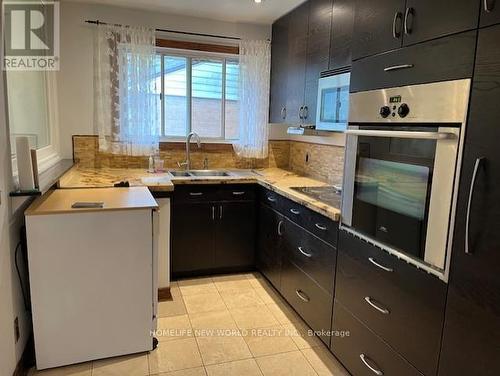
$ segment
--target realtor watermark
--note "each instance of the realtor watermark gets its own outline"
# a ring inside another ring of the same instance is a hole
[[[33,71],[52,71],[59,70],[60,32],[60,10],[58,1],[26,1],[4,0],[2,5],[3,17],[2,21],[4,38],[4,42],[2,46],[2,65],[4,70]]]

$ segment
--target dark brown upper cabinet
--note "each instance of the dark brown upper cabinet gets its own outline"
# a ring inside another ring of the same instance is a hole
[[[278,20],[274,23],[272,28],[271,67],[271,79],[270,102],[270,123],[281,123],[286,121],[287,79],[288,73],[287,69],[288,53],[288,27],[289,25],[288,18],[284,17]]]
[[[488,26],[500,23],[500,0],[481,0],[481,8],[480,25],[481,27]]]
[[[330,49],[330,54],[329,69],[331,70],[348,67],[351,65],[351,45],[353,29],[355,5],[355,0],[335,0],[333,3],[332,18]]]
[[[401,47],[402,41],[402,36],[403,16],[405,8],[405,0],[356,0],[353,32],[352,49],[352,56],[353,60]]]
[[[332,16],[332,0],[309,0],[309,13],[308,34],[306,58],[306,65],[305,88],[303,115],[305,123],[315,124],[316,120],[316,110],[318,90],[318,81],[320,77],[320,73],[329,69],[330,47]]]
[[[452,2],[448,0],[356,0],[356,9],[354,23],[353,46],[353,60],[425,41],[460,32],[477,28],[479,16],[479,4],[477,0],[456,0]]]

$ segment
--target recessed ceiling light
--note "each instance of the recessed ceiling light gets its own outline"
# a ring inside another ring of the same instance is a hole
[[[254,0],[254,2],[258,4],[262,3],[262,0]]]

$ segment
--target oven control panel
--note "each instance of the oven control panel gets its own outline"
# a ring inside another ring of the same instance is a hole
[[[402,103],[402,97],[398,95],[399,96],[393,96],[389,98],[389,104],[381,107],[379,113],[382,118],[388,118],[389,116],[396,117],[396,113],[399,117],[404,118],[410,113],[410,108],[406,103]]]

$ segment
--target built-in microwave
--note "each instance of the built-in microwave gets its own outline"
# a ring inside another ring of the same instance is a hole
[[[318,88],[317,108],[316,119],[316,130],[329,131],[343,131],[347,128],[349,111],[349,95],[350,71],[345,73],[335,74],[320,78]]]

